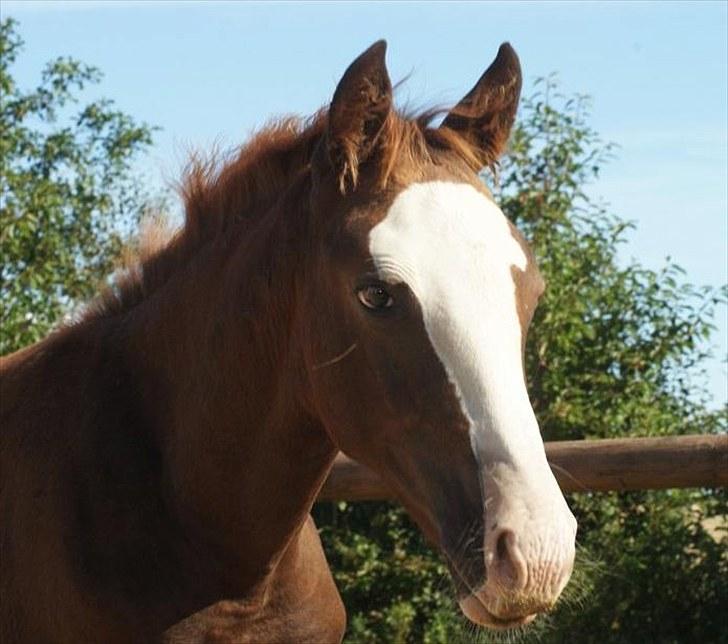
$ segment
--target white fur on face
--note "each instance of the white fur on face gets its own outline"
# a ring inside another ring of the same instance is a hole
[[[470,422],[471,440],[476,457],[482,466],[505,462],[525,465],[534,458],[546,465],[541,438],[525,387],[521,356],[521,328],[517,312],[515,286],[512,270],[525,270],[528,260],[500,209],[470,184],[434,181],[411,185],[396,197],[386,217],[370,231],[370,251],[381,279],[391,283],[405,282],[411,289],[422,307],[425,326],[432,344],[460,398],[463,411]]]
[[[505,583],[518,579],[520,597],[530,597],[534,606],[555,601],[569,577],[574,557],[575,521],[549,467],[539,429],[527,395],[521,356],[521,331],[513,272],[527,269],[528,259],[500,209],[472,185],[437,181],[411,185],[396,197],[384,219],[370,231],[369,249],[381,279],[393,283],[406,282],[419,301],[428,337],[459,397],[462,410],[468,421],[472,448],[479,468],[484,498],[485,534],[483,552],[487,575],[484,586],[476,592],[478,606],[497,607]],[[516,536],[505,556],[497,544],[505,530]]]

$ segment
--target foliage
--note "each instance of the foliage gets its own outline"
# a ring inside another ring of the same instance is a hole
[[[74,114],[71,110],[78,92],[102,78],[97,69],[65,56],[46,64],[39,86],[29,92],[19,88],[10,70],[23,48],[15,21],[7,19],[0,22],[0,156],[2,163],[0,170],[0,281],[2,285],[0,320],[0,353],[6,353],[40,339],[63,314],[68,313],[73,303],[85,300],[94,293],[100,280],[110,273],[124,237],[144,203],[144,196],[131,171],[131,164],[151,143],[152,127],[137,123],[107,100],[95,100]]]
[[[457,622],[453,623],[454,603],[446,566],[437,554],[426,545],[419,531],[410,521],[402,509],[389,504],[372,502],[351,504],[341,503],[320,504],[315,507],[314,514],[327,548],[327,557],[347,608],[349,623],[347,642],[392,642],[397,644],[412,641],[437,642],[449,642],[457,633]]]
[[[609,214],[604,207],[589,200],[583,190],[613,152],[611,146],[602,146],[586,123],[586,100],[582,97],[566,101],[561,112],[552,106],[554,83],[549,81],[544,93],[524,102],[523,119],[514,134],[511,152],[504,168],[499,205],[532,242],[548,285],[532,324],[526,360],[531,399],[549,439],[606,438],[617,435],[652,435],[707,431],[713,421],[711,416],[703,426],[700,364],[708,354],[706,340],[711,336],[713,309],[722,296],[709,287],[699,288],[679,282],[683,270],[671,263],[657,273],[634,262],[621,268],[616,255],[631,224]]]
[[[682,282],[682,271],[672,263],[655,272],[634,262],[622,267],[617,252],[631,226],[588,197],[585,190],[614,152],[589,128],[586,98],[559,97],[554,79],[545,79],[532,98],[525,100],[495,195],[503,209],[531,241],[548,285],[533,322],[526,353],[530,395],[547,440],[725,432],[726,413],[707,411],[701,370],[708,348],[714,306],[725,296],[709,288],[698,288]],[[728,641],[724,610],[728,602],[728,535],[725,530],[728,501],[725,491],[676,490],[614,494],[573,494],[569,500],[580,524],[577,572],[557,612],[540,620],[540,627],[523,633],[523,640],[553,642]],[[466,627],[453,604],[441,559],[425,545],[403,511],[384,503],[320,505],[314,513],[349,614],[348,642],[423,642],[486,641],[492,637]]]

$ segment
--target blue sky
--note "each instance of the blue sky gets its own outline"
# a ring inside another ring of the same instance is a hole
[[[22,87],[34,85],[44,61],[64,53],[101,67],[106,77],[96,93],[115,99],[119,107],[143,121],[163,127],[151,156],[142,166],[152,183],[176,178],[189,148],[241,143],[253,128],[282,113],[308,114],[327,102],[343,70],[356,55],[379,37],[389,40],[388,63],[393,80],[411,75],[400,97],[417,105],[442,104],[458,100],[486,68],[501,42],[508,39],[518,51],[524,72],[524,94],[531,93],[534,79],[557,71],[564,93],[585,93],[593,96],[592,125],[604,138],[620,145],[619,154],[589,191],[607,201],[613,212],[638,224],[622,254],[625,262],[632,257],[652,268],[661,267],[667,255],[685,268],[689,282],[718,285],[728,282],[728,2],[596,2],[390,3],[94,2],[2,2],[2,15],[17,18],[27,47],[14,71]],[[726,400],[726,334],[726,312],[719,312],[716,357],[710,366],[710,388],[716,404]]]

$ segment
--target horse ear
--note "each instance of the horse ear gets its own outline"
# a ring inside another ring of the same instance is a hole
[[[472,89],[446,117],[440,126],[456,132],[478,150],[484,166],[493,166],[505,149],[516,114],[522,83],[522,78],[520,64],[516,53],[509,43],[502,43],[495,59]]]
[[[392,108],[392,87],[385,64],[386,42],[381,40],[372,45],[349,66],[336,88],[329,111],[327,138],[327,150],[330,161],[337,174],[340,191],[345,192],[348,183],[353,186],[357,184],[359,165],[372,155]]]

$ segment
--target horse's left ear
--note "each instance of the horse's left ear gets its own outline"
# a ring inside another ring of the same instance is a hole
[[[473,88],[447,116],[441,126],[456,132],[477,149],[484,166],[492,166],[504,152],[515,117],[521,90],[522,80],[520,64],[516,53],[509,43],[503,43],[499,48],[496,58],[481,77]]]
[[[381,39],[366,50],[346,70],[335,91],[329,111],[327,138],[326,142],[329,159],[337,175],[340,189],[343,193],[349,185],[355,186],[358,178],[359,166],[373,154],[392,107],[392,87],[385,64],[386,42]]]

